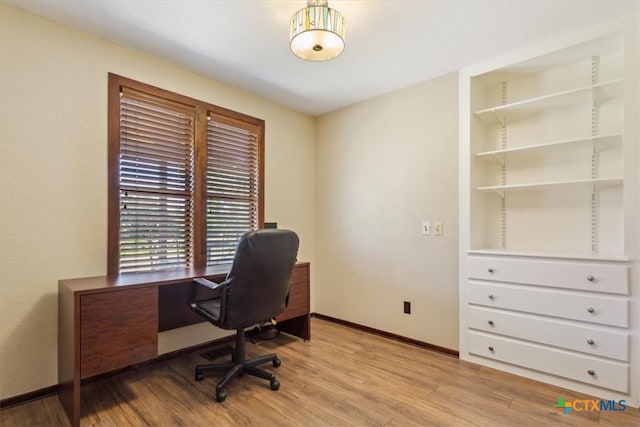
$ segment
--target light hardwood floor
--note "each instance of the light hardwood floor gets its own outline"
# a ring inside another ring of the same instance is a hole
[[[254,345],[247,342],[248,357],[277,351],[283,365],[275,371],[282,386],[278,392],[271,391],[267,381],[246,375],[229,384],[226,402],[215,402],[215,376],[196,383],[193,378],[194,365],[206,362],[196,352],[119,374],[83,386],[83,426],[415,426],[587,426],[591,425],[640,426],[639,409],[629,408],[623,412],[571,412],[565,416],[554,407],[559,397],[571,401],[590,397],[458,360],[452,357],[317,319],[312,319],[312,340],[305,342],[281,333],[276,339]],[[0,411],[0,426],[69,426],[56,395]]]

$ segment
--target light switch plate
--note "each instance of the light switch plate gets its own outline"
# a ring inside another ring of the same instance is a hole
[[[434,235],[437,236],[442,236],[443,234],[443,225],[441,221],[438,221],[434,222]]]
[[[431,231],[430,223],[429,221],[426,221],[422,222],[422,234],[425,235],[430,235]]]

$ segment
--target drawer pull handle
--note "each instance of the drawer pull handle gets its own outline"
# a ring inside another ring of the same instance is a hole
[[[594,313],[595,311],[596,310],[592,307],[588,307],[587,310],[589,313]]]
[[[589,282],[593,282],[595,281],[595,277],[591,275],[590,274],[587,278],[587,279]]]
[[[489,346],[488,349],[490,352],[494,352],[494,348],[493,346]]]
[[[489,320],[488,323],[489,325],[494,326],[494,321],[493,320]]]
[[[494,273],[494,269],[493,268],[489,268],[488,271],[490,273]]]
[[[588,370],[588,374],[591,376],[595,376],[595,371],[593,370]]]
[[[589,345],[594,345],[595,343],[596,342],[592,339],[588,339],[587,342]]]
[[[495,298],[493,294],[489,294],[488,297],[490,300],[494,300]]]

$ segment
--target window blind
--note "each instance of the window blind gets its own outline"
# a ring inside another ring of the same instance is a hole
[[[257,229],[259,224],[259,184],[259,152],[258,137],[256,133],[236,125],[230,120],[211,114],[207,124],[207,208],[206,227],[207,231],[206,246],[206,260],[207,266],[232,262],[238,240],[245,232]]]
[[[192,261],[193,193],[194,109],[129,88],[122,88],[120,99],[120,139],[119,184],[120,218],[119,231],[120,239],[119,272],[154,270],[190,266]]]

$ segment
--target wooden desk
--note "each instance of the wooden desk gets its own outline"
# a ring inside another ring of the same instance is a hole
[[[193,278],[204,277],[214,281],[221,281],[226,276],[229,266],[200,269],[190,269],[143,273],[129,273],[116,276],[104,276],[63,280],[59,281],[58,362],[59,399],[74,427],[80,425],[81,384],[85,379],[156,358],[158,354],[158,332],[203,321],[187,307],[186,290]],[[310,340],[309,263],[297,263],[292,274],[288,309],[276,318],[279,330]]]

